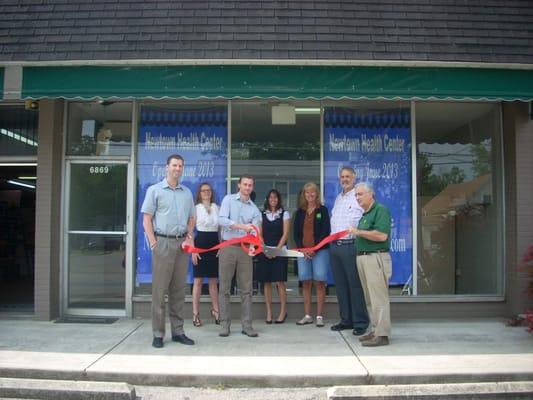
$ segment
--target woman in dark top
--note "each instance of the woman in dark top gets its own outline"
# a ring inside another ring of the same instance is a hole
[[[295,214],[294,221],[294,239],[298,248],[309,248],[314,246],[330,234],[330,220],[328,210],[321,203],[319,188],[315,183],[310,182],[305,184],[300,194],[299,207]],[[317,304],[316,327],[324,327],[323,313],[329,264],[329,244],[316,251],[304,251],[304,256],[297,259],[299,279],[302,283],[302,289],[304,300],[304,317],[296,323],[300,325],[304,325],[314,323],[311,314],[311,292],[313,280],[315,281],[317,296]]]
[[[277,288],[280,301],[280,312],[278,317],[274,322],[278,324],[285,322],[287,316],[286,305],[287,299],[286,288],[288,259],[285,257],[268,257],[261,253],[258,257],[257,276],[257,280],[263,283],[266,309],[266,324],[272,324],[272,282],[276,283]],[[288,236],[290,215],[283,208],[280,193],[275,189],[271,189],[267,195],[264,204],[264,209],[262,213],[262,233],[265,245],[275,247],[281,248],[285,247]]]

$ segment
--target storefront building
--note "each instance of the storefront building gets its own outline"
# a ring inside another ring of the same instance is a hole
[[[395,316],[504,316],[523,311],[530,302],[522,290],[528,281],[516,268],[525,249],[533,243],[533,216],[529,207],[533,186],[533,126],[531,104],[533,97],[533,37],[533,8],[522,5],[463,7],[431,2],[429,9],[406,2],[390,13],[388,1],[365,5],[339,2],[208,2],[146,3],[83,3],[31,5],[0,5],[5,24],[0,63],[0,187],[2,310],[27,312],[42,320],[67,315],[148,317],[151,288],[150,254],[145,244],[139,209],[147,187],[163,178],[166,156],[181,153],[187,162],[183,180],[194,191],[205,180],[214,186],[219,203],[242,173],[256,177],[256,202],[260,208],[269,189],[278,188],[290,213],[296,210],[299,191],[308,180],[319,184],[325,204],[331,209],[336,194],[340,191],[337,176],[340,167],[350,165],[358,172],[358,180],[374,183],[377,198],[393,211],[393,231],[391,236],[394,270],[390,288]],[[294,260],[289,261],[289,315],[298,315],[302,301]],[[328,285],[328,318],[337,318],[334,279]],[[262,287],[254,284],[254,303],[260,316]],[[19,29],[23,22],[32,27],[26,35]],[[109,28],[110,15],[118,21]],[[475,27],[467,32],[463,22]],[[491,38],[505,36],[505,43]],[[445,28],[447,37],[436,34]]]

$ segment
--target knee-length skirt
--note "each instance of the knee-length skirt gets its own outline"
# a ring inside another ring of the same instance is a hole
[[[217,251],[216,250],[199,254],[201,258],[196,266],[193,265],[193,276],[196,278],[218,278],[218,259],[216,256]],[[219,244],[218,232],[208,232],[198,231],[195,240],[195,247],[204,248],[209,248]]]

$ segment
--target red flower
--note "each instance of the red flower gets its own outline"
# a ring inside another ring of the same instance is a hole
[[[526,250],[522,258],[522,262],[527,263],[533,261],[533,245],[530,245]]]

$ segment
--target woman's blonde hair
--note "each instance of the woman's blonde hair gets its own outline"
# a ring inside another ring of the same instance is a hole
[[[314,182],[307,182],[300,191],[298,204],[300,208],[304,210],[308,208],[308,203],[306,199],[305,198],[305,191],[310,190],[314,190],[317,194],[317,205],[321,205],[321,196],[319,188]]]

